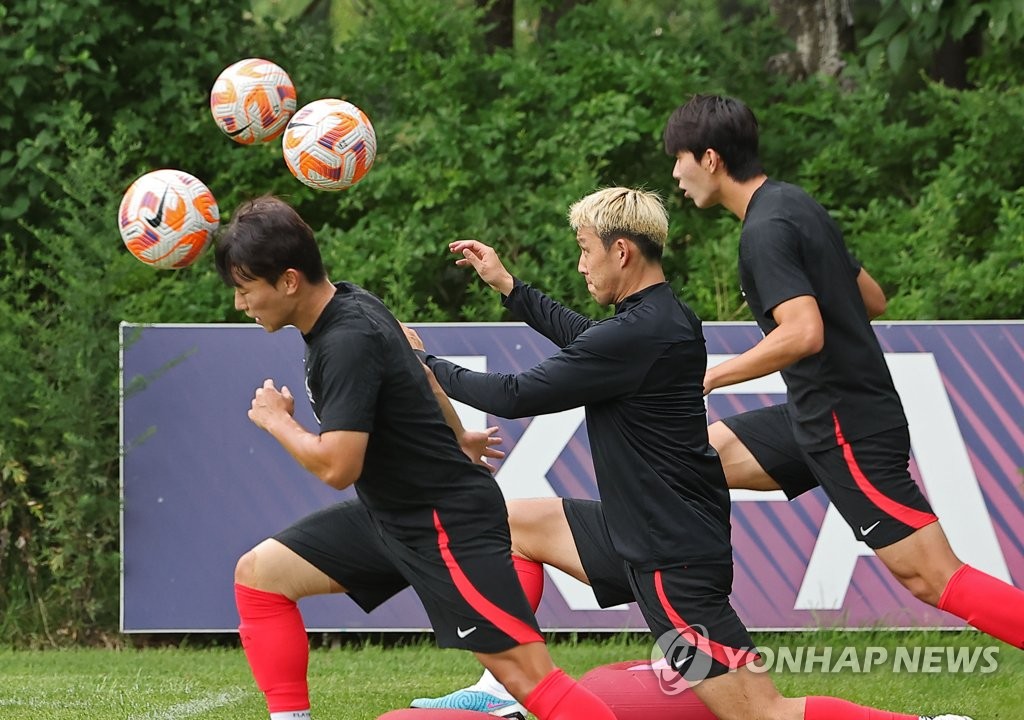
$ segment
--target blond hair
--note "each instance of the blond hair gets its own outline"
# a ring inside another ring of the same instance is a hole
[[[644,190],[621,187],[612,187],[599,190],[588,195],[573,204],[568,211],[568,221],[575,232],[584,227],[592,228],[607,248],[619,237],[624,237],[634,242],[648,259],[660,261],[668,233],[668,214],[661,199],[656,193]]]

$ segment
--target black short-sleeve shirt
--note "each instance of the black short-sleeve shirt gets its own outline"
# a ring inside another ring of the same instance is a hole
[[[461,450],[432,393],[421,364],[412,351],[396,319],[378,298],[352,283],[337,283],[335,294],[305,338],[306,345],[305,366],[306,391],[323,433],[331,431],[354,431],[370,433],[362,473],[354,486],[358,496],[385,528],[399,537],[419,536],[421,530],[434,537],[433,509],[444,509],[446,517],[473,518],[506,511],[501,493],[487,469],[471,463]]]
[[[836,418],[848,440],[906,425],[906,419],[881,348],[871,326],[856,280],[861,267],[846,248],[840,229],[824,208],[797,186],[768,179],[752,196],[742,227],[739,252],[739,278],[744,297],[765,336],[777,327],[771,311],[783,302],[801,296],[815,297],[824,322],[824,347],[819,353],[803,358],[781,372],[787,386],[797,441],[812,451],[836,446]]]

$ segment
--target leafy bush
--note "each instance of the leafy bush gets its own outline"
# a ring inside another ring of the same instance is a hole
[[[79,105],[71,103],[60,117],[68,149],[78,149],[60,176],[49,177],[62,194],[43,199],[56,221],[51,227],[33,229],[40,243],[30,266],[17,256],[9,236],[4,250],[15,271],[3,278],[4,315],[15,320],[0,345],[5,368],[18,368],[9,386],[18,389],[3,400],[7,411],[2,419],[4,485],[15,490],[3,503],[5,529],[13,535],[0,557],[6,581],[0,596],[8,606],[2,620],[4,636],[24,641],[23,633],[35,631],[53,643],[79,639],[95,627],[109,631],[116,619],[117,525],[117,344],[118,308],[111,303],[110,288],[120,281],[118,267],[124,267],[108,242],[110,213],[117,211],[102,172],[109,166]]]
[[[973,91],[957,91],[930,83],[898,106],[884,90],[866,85],[853,94],[830,97],[832,116],[836,118],[834,142],[803,163],[797,179],[842,221],[850,245],[891,296],[887,319],[956,319],[1021,317],[1024,309],[1018,288],[1024,261],[1024,239],[1017,216],[1020,189],[1024,184],[1024,168],[1018,163],[993,161],[991,157],[1016,144],[1024,114],[1024,95],[1019,88],[983,87]]]

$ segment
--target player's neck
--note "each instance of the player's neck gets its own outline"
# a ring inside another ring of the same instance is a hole
[[[739,182],[730,179],[722,184],[720,191],[721,204],[741,220],[744,220],[752,196],[764,183],[767,179],[767,175],[762,174],[745,181]]]
[[[616,305],[629,296],[642,291],[654,285],[662,283],[666,281],[663,269],[660,264],[646,265],[636,276],[626,283],[615,302]]]
[[[313,327],[336,292],[335,286],[325,278],[322,282],[308,288],[308,294],[297,306],[293,324],[304,334],[308,333]]]

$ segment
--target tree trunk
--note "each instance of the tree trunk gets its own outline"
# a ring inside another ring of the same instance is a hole
[[[844,66],[842,54],[853,49],[853,19],[850,7],[850,0],[769,0],[769,5],[779,25],[793,41],[796,47],[795,51],[773,57],[769,63],[773,69],[795,78],[801,78],[816,74],[821,74],[834,77],[839,75]]]
[[[959,40],[954,40],[948,36],[936,52],[929,67],[929,76],[951,88],[960,89],[967,89],[969,85],[968,78],[968,64],[969,60],[980,56],[983,49],[983,36],[980,28],[976,27]]]
[[[542,41],[553,36],[555,27],[561,18],[576,6],[587,1],[585,0],[543,0],[540,7],[539,25],[538,30],[538,38]]]
[[[477,4],[486,10],[484,22],[489,26],[486,37],[486,44],[489,52],[500,48],[512,48],[514,43],[515,0],[477,0]]]

